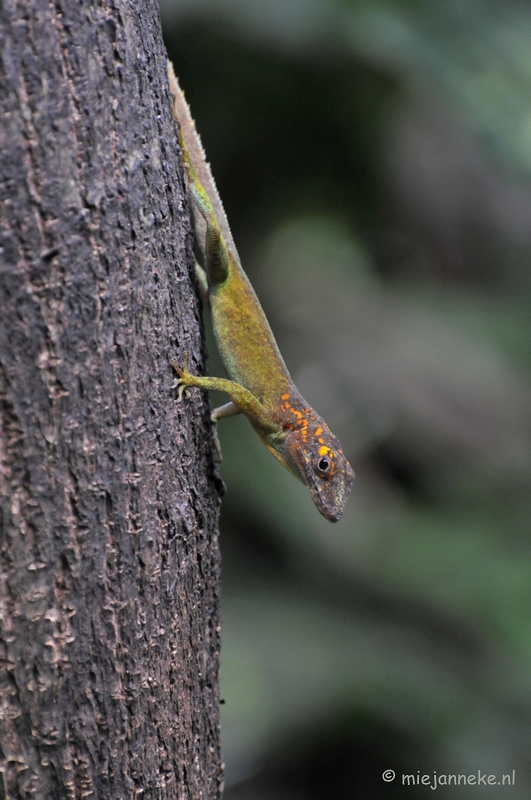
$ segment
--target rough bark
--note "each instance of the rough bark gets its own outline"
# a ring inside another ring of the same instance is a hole
[[[0,591],[2,638],[0,645],[0,798],[60,798],[219,798],[221,778],[218,723],[219,573],[217,527],[220,486],[215,470],[205,398],[195,391],[184,404],[176,405],[171,362],[188,354],[191,365],[202,368],[199,302],[194,287],[189,215],[170,104],[158,10],[154,0],[0,0],[0,200],[2,204],[0,236]]]

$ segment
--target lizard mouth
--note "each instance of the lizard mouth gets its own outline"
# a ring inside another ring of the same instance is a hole
[[[316,496],[312,493],[313,500],[319,511],[328,521],[332,522],[336,522],[340,520],[343,514],[343,507],[335,506],[331,507],[325,503],[323,503],[320,497]]]
[[[350,493],[350,487],[346,487],[343,481],[338,485],[334,485],[329,481],[324,481],[316,476],[311,465],[307,462],[306,467],[303,473],[304,482],[309,490],[315,505],[321,514],[330,522],[336,522],[340,520],[343,514],[344,507]]]
[[[343,509],[334,509],[326,512],[322,512],[326,519],[332,522],[338,522],[341,518],[343,513]]]

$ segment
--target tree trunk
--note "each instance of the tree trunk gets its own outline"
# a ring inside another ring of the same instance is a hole
[[[171,363],[187,357],[195,370],[204,367],[199,304],[195,290],[189,214],[170,103],[158,9],[154,0],[0,0],[0,202],[0,305],[0,590],[2,639],[0,643],[0,798],[30,798],[165,798],[188,800],[219,798],[221,781],[218,721],[219,567],[217,523],[221,483],[215,469],[206,400],[198,391],[177,405]]]

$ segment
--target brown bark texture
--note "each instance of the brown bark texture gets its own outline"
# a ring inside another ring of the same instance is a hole
[[[213,456],[207,399],[198,391],[177,405],[171,363],[187,356],[192,369],[204,368],[199,303],[195,286],[189,212],[169,96],[158,8],[153,0],[0,0],[0,623],[0,797],[21,800],[147,798],[190,800],[219,798],[221,782],[218,713],[219,596],[218,512],[221,487]]]

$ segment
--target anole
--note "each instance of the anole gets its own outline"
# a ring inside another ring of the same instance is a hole
[[[191,375],[185,363],[182,367],[174,365],[179,377],[175,384],[179,389],[178,401],[189,387],[224,392],[230,397],[230,402],[214,410],[211,418],[215,429],[219,419],[244,412],[265,445],[280,463],[306,485],[318,510],[328,520],[334,522],[340,519],[353,484],[354,473],[337,440],[322,418],[310,407],[297,390],[282,358],[270,327],[256,295],[241,265],[228,222],[188,106],[175,76],[172,65],[168,61],[168,73],[173,102],[173,112],[178,127],[180,147],[190,190],[200,215],[196,215],[196,235],[203,250],[204,270],[198,269],[199,280],[210,301],[214,331],[219,351],[229,379]]]

